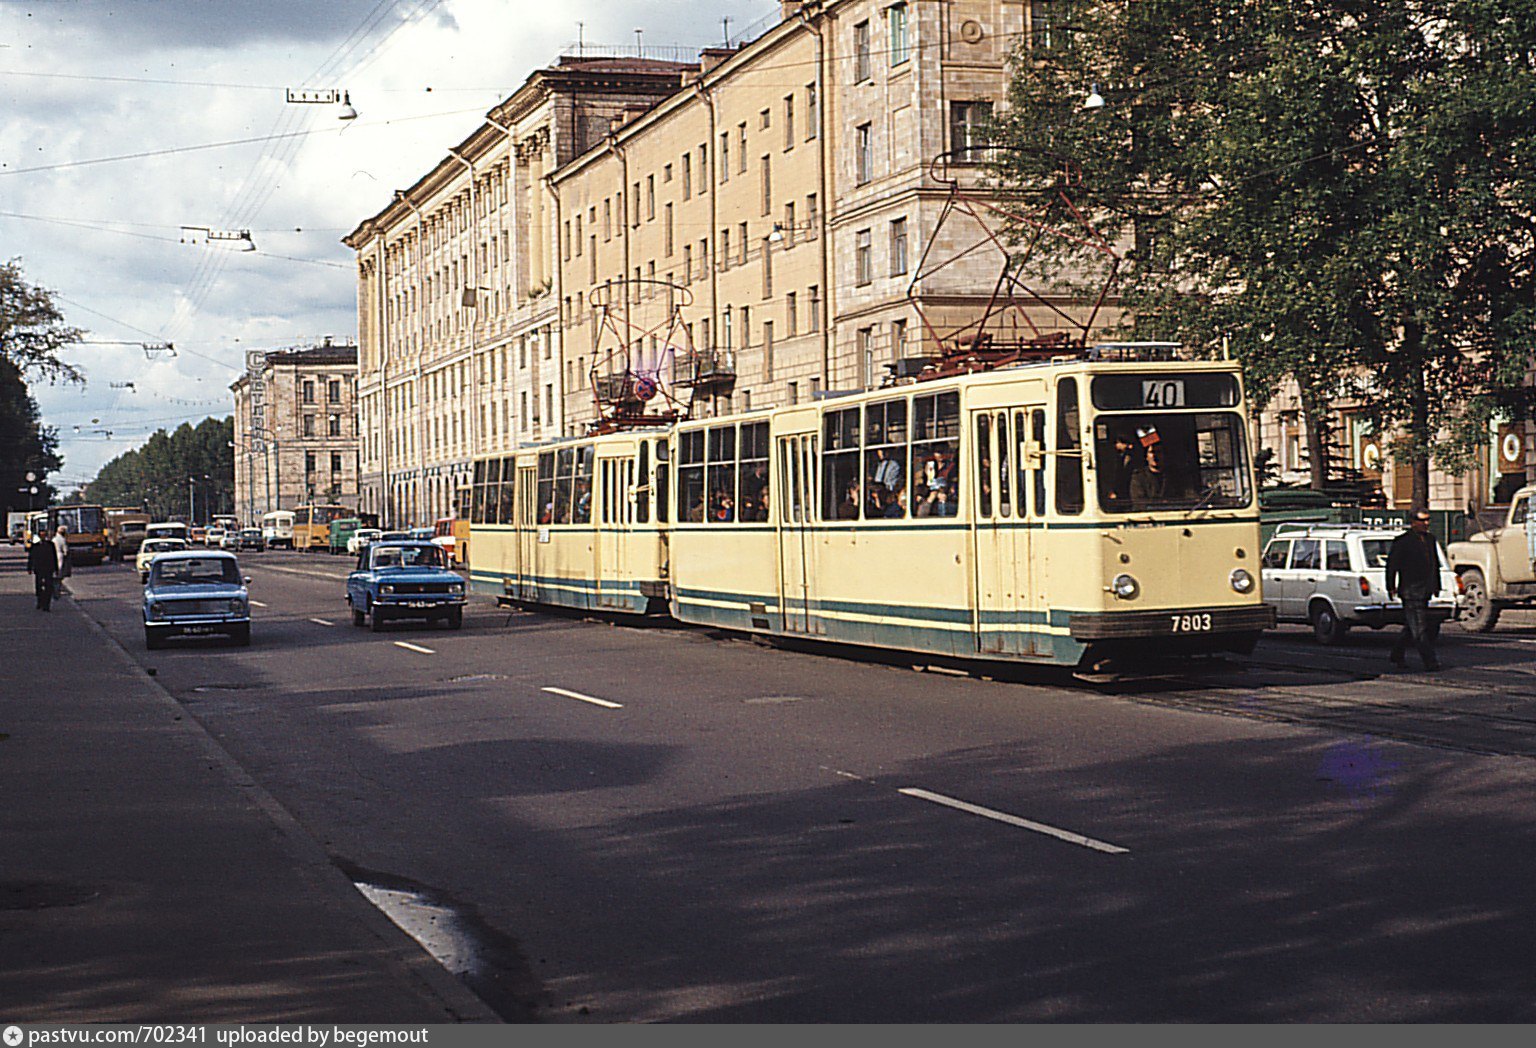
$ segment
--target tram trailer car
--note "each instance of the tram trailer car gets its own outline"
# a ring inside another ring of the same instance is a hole
[[[495,553],[477,544],[471,577],[479,590],[518,600],[608,611],[654,612],[658,593],[677,620],[766,634],[949,656],[1076,666],[1250,649],[1275,619],[1260,595],[1258,514],[1241,377],[1234,363],[1146,359],[1130,346],[1117,350],[881,389],[804,405],[677,424],[665,439],[622,433],[521,452],[514,467],[527,481],[478,498],[471,524],[477,542],[497,536]],[[575,507],[604,459],[616,464],[598,475],[599,515],[587,520]],[[503,523],[484,523],[491,502]],[[477,467],[477,477],[495,474],[489,462]]]

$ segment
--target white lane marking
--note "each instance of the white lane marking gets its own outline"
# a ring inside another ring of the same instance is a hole
[[[311,617],[308,621],[324,626],[329,626],[327,627],[335,626],[334,622],[324,619],[315,617]]]
[[[623,708],[621,704],[556,687],[543,687],[543,691],[610,709],[618,709]]]
[[[263,602],[254,600],[250,600],[249,602],[252,606],[262,608],[266,608],[270,606]]]
[[[1082,835],[972,804],[922,789],[909,787],[900,789],[899,793],[998,821],[1021,828],[1048,835],[1067,842],[1110,854],[1127,854],[1129,849],[1093,839]]]
[[[402,641],[394,641],[395,646],[420,653],[427,654],[436,654],[435,650],[425,647]]]

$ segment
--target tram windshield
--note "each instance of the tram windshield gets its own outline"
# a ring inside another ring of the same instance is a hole
[[[1252,497],[1244,424],[1240,415],[1231,412],[1153,413],[1099,415],[1094,422],[1095,460],[1098,467],[1098,497],[1103,511],[1113,513],[1247,507]]]

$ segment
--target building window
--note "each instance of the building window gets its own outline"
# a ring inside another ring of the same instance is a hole
[[[339,474],[343,472],[342,458],[343,459],[342,453],[333,451],[330,455],[330,470],[332,474]]]
[[[908,11],[905,3],[898,3],[889,8],[887,15],[889,34],[890,61],[892,66],[903,64],[910,59],[911,51],[908,24]]]
[[[631,228],[638,228],[641,222],[641,208],[640,185],[639,181],[633,184],[632,200],[633,206],[633,212],[631,223]]]
[[[813,333],[820,330],[821,302],[819,286],[811,286],[808,291],[809,303],[807,322],[807,331]]]
[[[691,199],[692,191],[692,155],[686,152],[681,159],[682,166],[681,171],[681,187],[682,197],[685,201]]]
[[[797,295],[794,291],[786,294],[786,337],[794,337],[798,332],[797,301]]]
[[[1057,26],[1054,8],[1056,5],[1050,0],[1034,0],[1030,5],[1030,32],[1031,48],[1036,51],[1049,51],[1062,49],[1065,44],[1065,26]]]
[[[907,222],[906,217],[893,220],[890,224],[890,272],[892,276],[906,274],[908,267],[908,249]]]
[[[305,470],[306,474],[313,474],[316,470],[316,456],[314,452],[305,452]]]
[[[773,297],[773,276],[771,243],[765,239],[761,245],[762,279],[762,296],[765,300]]]
[[[333,437],[338,437],[342,436],[341,419],[340,415],[333,414],[328,417],[328,436]]]
[[[665,205],[664,230],[664,236],[665,254],[670,258],[675,252],[674,230],[674,205],[670,202]]]
[[[743,222],[738,225],[739,252],[738,259],[739,264],[746,264],[749,258],[748,233],[748,224]]]
[[[866,123],[856,126],[855,164],[856,185],[864,185],[872,180],[872,124]]]
[[[806,106],[806,140],[813,140],[817,138],[819,133],[819,113],[817,88],[814,83],[806,86],[805,90]]]
[[[331,403],[339,403],[341,400],[341,390],[342,384],[340,380],[330,380],[327,384],[327,400]]]
[[[959,162],[979,162],[984,159],[982,147],[986,144],[984,133],[985,125],[990,122],[992,107],[990,102],[972,101],[968,102],[952,102],[950,107],[951,123],[951,148]]]
[[[648,175],[646,183],[647,221],[653,221],[656,217],[655,175]]]
[[[871,387],[873,383],[872,378],[874,369],[873,348],[873,327],[865,327],[857,330],[856,335],[857,357],[857,364],[859,371],[859,385],[866,389]]]
[[[907,320],[901,319],[892,321],[892,342],[893,346],[892,357],[898,360],[903,358],[906,354],[907,332]]]
[[[304,415],[302,419],[302,435],[306,437],[311,437],[315,436],[315,416],[311,415]]]
[[[610,197],[603,200],[603,238],[605,242],[611,241],[612,235],[612,201]]]
[[[767,217],[771,211],[772,186],[771,157],[765,154],[761,159],[761,215]]]
[[[738,173],[744,175],[747,171],[747,126],[744,122],[738,125]]]
[[[856,248],[855,252],[856,272],[856,284],[860,286],[870,284],[872,280],[872,232],[867,229],[856,232]]]
[[[853,47],[855,63],[854,70],[855,82],[862,82],[871,79],[872,75],[870,56],[870,25],[867,20],[854,25],[854,43]]]
[[[784,219],[780,230],[785,248],[793,247],[795,241],[796,227],[795,219],[796,215],[794,202],[787,202],[784,207]]]
[[[301,385],[301,402],[305,404],[311,404],[315,403],[315,385],[313,380],[304,380]]]
[[[765,379],[771,379],[773,370],[774,332],[774,323],[770,320],[764,320],[763,325],[763,345],[764,375]]]
[[[730,170],[730,138],[728,132],[723,132],[720,137],[720,154],[719,165],[720,179],[722,183],[728,182]]]
[[[768,130],[771,125],[771,113],[770,109],[766,108],[760,111],[760,130]]]
[[[794,95],[788,95],[783,100],[783,148],[787,151],[793,149],[795,144],[794,129]]]
[[[698,158],[699,194],[707,193],[709,186],[708,163],[709,158],[707,144],[700,143],[697,150]]]

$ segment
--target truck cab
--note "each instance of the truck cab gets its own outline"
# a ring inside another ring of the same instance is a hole
[[[1532,520],[1532,502],[1536,495],[1536,485],[1526,485],[1514,494],[1505,522],[1498,527],[1477,533],[1464,540],[1453,543],[1447,548],[1453,567],[1465,586],[1467,606],[1461,622],[1465,629],[1486,633],[1494,628],[1502,611],[1511,607],[1536,604],[1536,533],[1536,521]]]

